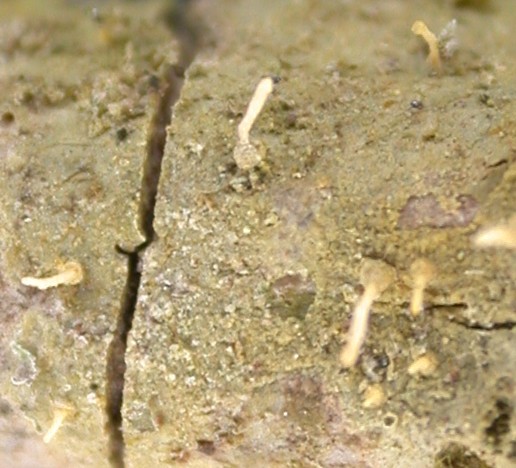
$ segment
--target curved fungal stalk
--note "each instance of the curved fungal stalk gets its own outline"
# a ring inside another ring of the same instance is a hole
[[[238,141],[234,150],[234,158],[238,167],[243,170],[250,170],[259,165],[262,159],[256,148],[250,143],[249,134],[256,119],[262,110],[268,97],[272,93],[275,81],[272,77],[264,77],[258,84],[252,97],[245,114],[238,127]]]
[[[357,362],[361,347],[366,337],[371,305],[389,286],[394,281],[395,275],[395,269],[379,260],[366,259],[362,266],[360,274],[360,281],[365,288],[364,292],[358,301],[353,312],[350,328],[348,334],[348,340],[341,352],[340,357],[340,361],[343,366],[347,368],[354,366]]]
[[[427,42],[429,49],[429,53],[427,58],[427,62],[434,68],[434,70],[440,73],[442,70],[442,66],[439,49],[439,41],[435,34],[431,32],[423,21],[419,20],[414,22],[412,26],[411,30],[415,35],[419,35]]]
[[[55,275],[48,277],[39,278],[35,277],[22,277],[21,282],[24,286],[34,287],[42,290],[63,285],[75,285],[81,282],[84,275],[82,267],[78,262],[71,261],[66,263],[59,269],[60,271]]]
[[[515,250],[516,248],[516,215],[513,215],[507,223],[502,223],[489,227],[481,229],[473,238],[473,244],[477,247],[483,248],[487,247],[504,248]]]
[[[410,269],[413,285],[412,298],[411,296],[410,309],[412,315],[417,316],[423,309],[423,298],[424,290],[436,275],[436,269],[433,263],[424,258],[417,258],[411,265]]]
[[[56,404],[54,408],[54,415],[52,423],[50,427],[45,434],[43,438],[44,443],[48,444],[55,436],[61,427],[65,419],[71,415],[75,413],[75,408],[68,405],[62,404]]]
[[[264,77],[258,84],[248,106],[246,113],[238,127],[238,136],[240,144],[249,144],[249,133],[257,117],[262,110],[268,97],[272,92],[274,84],[274,80],[270,77]]]

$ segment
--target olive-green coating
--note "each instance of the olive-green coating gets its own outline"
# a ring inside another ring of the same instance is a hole
[[[45,466],[38,442],[50,427],[56,405],[65,403],[75,409],[46,448],[67,466],[107,466],[104,405],[106,354],[116,324],[127,274],[126,259],[115,251],[116,244],[130,250],[143,241],[138,218],[139,195],[148,134],[158,98],[162,71],[177,60],[177,47],[168,28],[161,19],[162,3],[115,5],[105,3],[94,11],[91,4],[56,0],[42,2],[16,1],[0,2],[0,265],[0,393],[6,404],[29,421],[25,432],[9,424],[13,432],[2,429],[0,452],[0,467]],[[41,291],[20,285],[22,276],[51,276],[66,261],[78,261],[84,269],[84,279],[80,284]],[[18,447],[31,447],[32,437],[34,448],[32,465],[30,451]]]
[[[470,238],[479,226],[506,220],[516,208],[515,129],[516,54],[511,29],[516,20],[516,5],[495,1],[492,9],[464,8],[448,1],[227,1],[198,4],[211,26],[212,40],[191,66],[170,126],[156,211],[157,240],[144,254],[142,287],[129,344],[124,414],[129,466],[290,466],[431,467],[452,439],[474,451],[491,466],[508,466],[514,439],[515,311],[515,254],[509,251],[473,249]],[[369,332],[358,368],[343,373],[338,360],[353,305],[362,291],[358,274],[363,258],[378,258],[396,268],[397,281],[374,303]],[[281,78],[250,133],[250,142],[265,152],[264,163],[250,172],[238,172],[233,159],[237,128],[259,79],[270,74]],[[425,43],[409,31],[414,20],[423,20],[436,34],[456,17],[459,48],[439,76],[427,67]],[[417,319],[410,316],[410,264],[421,255],[434,262],[439,272],[424,296],[425,310]],[[419,379],[407,375],[408,366],[425,351],[435,354],[439,364],[433,376]],[[372,382],[380,382],[389,400],[379,411],[362,408],[362,391]]]
[[[507,220],[516,210],[516,6],[512,1],[406,0],[199,0],[192,5],[204,23],[200,50],[186,77],[168,132],[155,216],[156,239],[142,254],[142,283],[129,343],[123,413],[127,466],[138,468],[166,466],[207,467],[435,467],[471,465],[505,468],[514,463],[515,415],[516,253],[506,250],[475,250],[470,240],[479,227]],[[163,21],[166,1],[88,2],[23,0],[0,2],[0,466],[107,466],[104,406],[106,355],[118,317],[127,270],[126,260],[114,251],[116,243],[129,250],[143,242],[138,216],[143,162],[166,67],[178,61],[178,45]],[[359,274],[363,260],[371,258],[394,267],[397,279],[373,304],[369,332],[357,367],[343,372],[338,361],[355,302],[363,291]],[[257,83],[266,74],[281,78],[249,134],[264,162],[249,172],[237,171],[233,157],[237,128]],[[456,17],[458,48],[439,75],[427,67],[427,45],[410,31],[413,21],[423,20],[436,35]],[[61,263],[73,260],[83,264],[86,279],[78,285],[40,291],[21,286],[21,277],[53,274]],[[424,294],[424,311],[414,319],[409,310],[412,284],[409,265],[421,256],[436,265],[436,276]],[[57,404],[76,408],[48,445],[42,443]],[[406,369],[424,353],[437,357],[437,369],[427,377],[411,377]],[[364,391],[379,383],[388,399],[379,409],[363,408]]]

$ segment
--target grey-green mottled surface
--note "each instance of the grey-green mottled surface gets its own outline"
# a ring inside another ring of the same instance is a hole
[[[516,257],[508,250],[474,250],[470,239],[479,227],[509,219],[516,205],[516,43],[513,39],[516,7],[511,1],[447,0],[431,1],[200,0],[193,5],[207,26],[201,50],[189,70],[168,133],[155,217],[156,240],[142,253],[142,283],[128,349],[123,413],[127,466],[250,467],[437,467],[452,466],[505,467],[514,464]],[[127,273],[125,259],[114,252],[116,243],[130,250],[144,240],[138,225],[138,203],[150,121],[156,109],[162,71],[177,60],[177,45],[163,23],[165,2],[4,2],[0,6],[0,393],[0,466],[107,466],[104,406],[106,353],[113,335]],[[364,258],[378,258],[396,268],[397,280],[373,306],[369,333],[356,368],[343,372],[338,362],[353,306],[362,291],[358,271]],[[263,165],[248,173],[237,170],[233,158],[237,127],[259,78],[273,74],[281,78],[251,133],[251,140],[265,155]],[[459,49],[439,77],[428,69],[424,42],[409,31],[414,20],[421,19],[437,34],[453,17],[458,20]],[[20,285],[22,276],[52,273],[68,259],[82,262],[86,278],[78,285],[38,291]],[[411,261],[423,255],[436,264],[439,273],[425,294],[425,311],[415,319],[409,314]],[[408,376],[407,367],[425,351],[437,356],[438,369],[425,379]],[[59,402],[76,408],[49,445],[41,443]],[[363,408],[364,391],[373,383],[381,386],[388,400],[377,409]]]
[[[129,466],[173,465],[200,466],[430,466],[451,439],[465,445],[493,466],[509,466],[515,427],[510,415],[507,432],[496,439],[485,434],[487,429],[514,401],[514,329],[476,330],[515,321],[514,253],[474,250],[469,239],[479,225],[508,218],[515,207],[514,47],[509,37],[516,10],[504,2],[493,12],[457,9],[449,2],[296,2],[272,1],[205,3],[217,45],[200,53],[190,70],[170,128],[160,186],[155,225],[159,239],[144,253],[142,290],[130,339],[124,411]],[[397,268],[397,282],[374,304],[370,330],[358,368],[342,373],[338,360],[353,304],[360,293],[358,269],[364,257],[380,258]],[[237,171],[233,161],[236,129],[259,78],[270,74],[282,77],[251,132],[251,142],[266,150],[265,164],[250,174]],[[443,76],[432,75],[425,64],[425,47],[409,30],[414,19],[424,19],[436,33],[454,17],[458,18],[459,53],[446,64]],[[423,254],[438,266],[439,274],[426,296],[426,311],[416,319],[409,317],[410,263]],[[409,363],[426,350],[437,354],[439,369],[428,378],[417,379],[407,376]],[[362,408],[362,391],[372,382],[380,382],[389,400],[378,410]]]
[[[90,6],[54,0],[41,9],[38,2],[2,2],[0,32],[0,207],[0,308],[2,327],[0,333],[0,394],[26,419],[39,440],[51,425],[55,405],[66,403],[75,410],[48,446],[68,466],[107,466],[104,397],[107,347],[111,341],[127,276],[126,259],[115,251],[115,244],[132,249],[144,240],[138,226],[139,193],[148,131],[158,95],[154,82],[160,77],[161,69],[176,61],[176,47],[168,30],[159,19],[162,2],[147,3],[147,8],[103,4],[96,19]],[[25,276],[47,276],[57,272],[59,264],[71,260],[80,262],[86,275],[80,284],[41,291],[22,286],[19,280]],[[23,458],[15,449],[2,449],[1,466],[36,466],[28,454]],[[20,430],[17,443],[22,445],[24,437]],[[2,438],[14,437],[3,431]],[[37,461],[37,443],[33,455]]]

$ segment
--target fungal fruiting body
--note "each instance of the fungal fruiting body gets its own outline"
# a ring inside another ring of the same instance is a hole
[[[54,415],[52,423],[50,427],[44,436],[43,441],[48,444],[54,437],[62,425],[64,421],[67,417],[71,415],[75,412],[74,408],[68,405],[62,404],[56,404],[54,408]]]
[[[340,361],[342,365],[347,368],[354,366],[357,362],[360,350],[366,336],[371,305],[385,290],[395,280],[395,269],[379,260],[365,259],[360,272],[360,280],[365,289],[362,295],[355,306],[352,317],[347,342],[343,348],[340,355]]]
[[[414,316],[418,315],[423,309],[423,296],[424,290],[432,279],[435,277],[436,271],[434,264],[427,259],[423,258],[417,258],[411,265],[410,269],[413,285],[412,295],[410,305],[410,311]]]
[[[473,242],[476,247],[492,247],[499,248],[516,249],[516,215],[513,215],[510,219],[508,223],[494,225],[494,226],[481,229],[473,238]]]
[[[457,19],[452,19],[443,29],[440,33],[438,37],[438,47],[440,52],[444,59],[451,59],[457,50],[459,45],[458,41],[456,37],[457,23]]]
[[[255,121],[262,109],[268,97],[272,92],[274,85],[274,79],[270,77],[266,77],[259,82],[252,97],[245,114],[241,122],[238,127],[238,140],[234,150],[233,157],[239,169],[247,171],[256,167],[261,163],[262,157],[256,148],[250,143],[249,136],[250,131]]]
[[[413,23],[411,30],[415,35],[419,35],[427,42],[429,49],[429,53],[427,58],[427,62],[438,72],[442,72],[442,67],[439,49],[439,41],[433,32],[431,32],[423,21],[418,20]]]
[[[408,374],[412,376],[420,376],[427,377],[433,374],[436,370],[438,366],[438,360],[436,356],[432,352],[427,352],[414,360],[411,364],[408,369]]]
[[[387,398],[383,389],[380,384],[375,384],[368,386],[364,392],[364,397],[362,403],[362,407],[370,409],[379,408],[386,402]]]
[[[53,276],[40,278],[34,277],[23,277],[21,281],[23,285],[37,288],[42,290],[63,285],[75,285],[81,282],[84,276],[82,266],[77,262],[72,261],[64,264],[59,269],[59,273]]]

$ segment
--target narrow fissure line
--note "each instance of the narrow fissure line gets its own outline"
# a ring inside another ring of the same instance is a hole
[[[484,324],[476,322],[469,322],[457,319],[451,319],[451,322],[464,327],[471,330],[478,330],[482,331],[491,332],[501,330],[512,330],[516,326],[516,322],[514,321],[501,322],[497,322],[490,324]]]
[[[462,319],[454,313],[450,314],[450,312],[465,311],[468,307],[466,303],[453,303],[451,304],[434,304],[427,310],[436,312],[443,311],[448,312],[449,316],[448,318],[450,322],[471,330],[488,331],[486,332],[501,330],[512,330],[516,325],[516,321],[495,322],[490,324],[483,324],[476,321],[469,321],[466,319]]]
[[[166,86],[160,99],[156,113],[151,124],[152,130],[147,146],[147,157],[143,169],[142,185],[140,195],[140,200],[139,215],[140,227],[145,237],[145,241],[142,245],[138,247],[137,251],[143,251],[154,239],[155,234],[153,225],[156,200],[166,139],[167,127],[171,123],[172,108],[179,98],[184,79],[184,70],[178,65],[170,65],[165,76]]]
[[[180,49],[178,63],[170,65],[165,73],[163,90],[151,126],[150,136],[147,145],[147,154],[144,166],[140,193],[139,224],[146,240],[129,253],[117,247],[117,251],[127,257],[128,270],[126,283],[123,294],[116,329],[108,350],[106,376],[106,414],[107,418],[106,429],[108,436],[108,456],[112,467],[125,468],[125,447],[122,412],[126,365],[125,357],[128,336],[131,330],[138,299],[138,294],[142,277],[141,262],[142,254],[155,238],[154,223],[156,200],[167,138],[167,130],[172,118],[172,109],[179,98],[184,81],[184,73],[194,59],[198,43],[198,27],[188,18],[189,0],[176,0],[173,7],[168,13],[166,19],[173,33],[178,40]]]
[[[108,436],[108,457],[112,466],[118,468],[124,468],[124,440],[122,428],[122,411],[124,384],[124,378],[126,369],[125,354],[128,335],[131,328],[138,297],[138,291],[141,281],[141,272],[139,268],[140,257],[139,252],[127,252],[117,249],[122,254],[127,256],[128,269],[127,280],[124,291],[116,329],[108,350],[106,380],[106,409],[107,419],[106,428]]]

